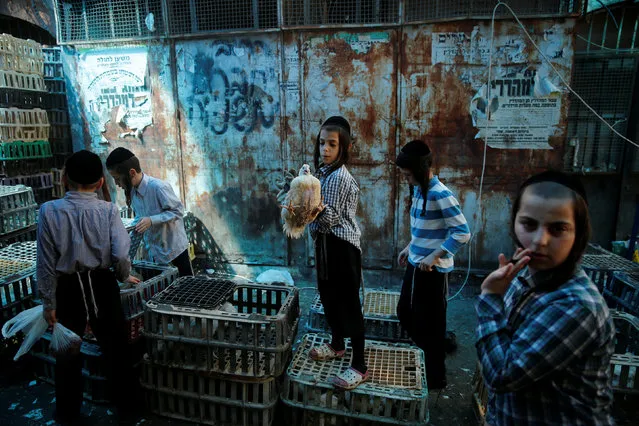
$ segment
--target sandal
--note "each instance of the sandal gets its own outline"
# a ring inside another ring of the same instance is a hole
[[[314,348],[309,352],[309,356],[312,360],[317,361],[327,361],[343,357],[345,353],[345,349],[340,351],[334,350],[329,344],[326,343]]]
[[[333,378],[333,385],[337,388],[345,390],[350,390],[354,389],[363,383],[369,380],[370,376],[368,371],[363,374],[357,370],[350,366],[348,369]]]

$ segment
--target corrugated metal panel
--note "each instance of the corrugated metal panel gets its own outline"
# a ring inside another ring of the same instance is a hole
[[[176,45],[179,106],[181,113],[181,136],[184,153],[184,177],[187,189],[186,200],[188,208],[201,219],[214,236],[219,247],[230,262],[240,263],[282,265],[287,261],[286,241],[281,230],[279,206],[274,196],[276,180],[282,175],[283,156],[280,129],[280,91],[279,87],[281,64],[279,38],[273,35],[265,35],[258,37],[223,40],[185,42]]]
[[[359,222],[364,237],[362,245],[364,267],[392,268],[394,254],[391,243],[394,239],[394,166],[389,165],[395,154],[396,88],[397,63],[395,46],[398,37],[394,31],[378,32],[332,32],[305,34],[303,38],[303,86],[304,96],[303,109],[305,129],[309,142],[315,138],[323,121],[331,115],[343,115],[351,123],[352,131],[357,139],[352,149],[352,160],[349,169],[361,187],[360,197]],[[313,143],[307,143],[307,158],[312,158]]]

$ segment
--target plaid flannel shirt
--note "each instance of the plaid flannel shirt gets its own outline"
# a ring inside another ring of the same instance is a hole
[[[614,425],[611,413],[612,395],[609,365],[614,348],[614,326],[606,304],[595,286],[581,269],[556,290],[548,292],[532,292],[536,285],[526,268],[512,283],[504,297],[493,294],[480,295],[477,307],[478,320],[476,348],[482,367],[484,380],[489,390],[488,410],[486,420],[489,425]]]
[[[309,226],[312,238],[316,239],[318,233],[331,233],[339,238],[348,242],[360,249],[360,237],[361,233],[355,219],[359,195],[359,186],[353,177],[343,165],[339,168],[329,173],[330,165],[321,166],[317,174],[320,181],[323,200],[326,207]]]

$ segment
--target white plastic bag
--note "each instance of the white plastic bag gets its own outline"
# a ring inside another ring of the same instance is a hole
[[[282,283],[291,286],[295,285],[293,279],[291,275],[288,271],[283,271],[271,269],[262,273],[256,278],[256,282],[261,283],[268,283],[266,284],[275,283]]]
[[[23,342],[15,356],[13,361],[17,361],[21,356],[29,351],[34,344],[38,341],[48,328],[48,324],[43,315],[43,307],[40,305],[20,313],[8,321],[2,328],[2,333],[5,338],[12,337],[21,330],[25,335]]]
[[[55,354],[61,355],[62,354],[76,354],[80,352],[81,345],[82,341],[81,337],[58,322],[56,322],[53,328],[50,346],[51,351]]]

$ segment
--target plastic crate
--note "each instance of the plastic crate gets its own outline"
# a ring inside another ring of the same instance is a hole
[[[612,385],[614,392],[624,394],[631,394],[635,396],[639,396],[639,377],[636,376],[639,369],[639,318],[628,313],[611,310],[611,313],[614,321],[616,333],[615,340],[615,350],[611,360],[611,367]]]
[[[7,210],[0,212],[0,234],[3,235],[9,234],[22,229],[27,228],[36,223],[37,209],[37,205],[34,204],[33,206],[20,208],[12,210]]]
[[[326,425],[338,420],[334,417],[346,417],[354,421],[358,420],[401,425],[424,425],[429,421],[427,384],[423,350],[403,343],[393,343],[370,340],[366,342],[365,357],[371,379],[351,391],[345,392],[336,390],[331,382],[333,377],[350,366],[351,342],[347,340],[347,353],[345,357],[326,362],[315,362],[308,356],[311,348],[330,342],[330,336],[323,334],[310,333],[304,336],[287,370],[281,396],[283,402],[287,405],[308,411],[312,414],[324,414]]]
[[[366,290],[364,296],[363,311],[365,327],[365,334],[366,338],[372,339],[409,342],[410,340],[406,332],[402,329],[396,314],[396,307],[399,300],[400,293],[396,292],[379,290]],[[308,330],[314,332],[321,332],[328,331],[330,328],[326,319],[322,303],[318,294],[313,301],[310,308],[307,326]]]
[[[50,63],[44,62],[43,67],[43,75],[45,79],[50,78],[63,78],[64,76],[63,68],[62,63]]]
[[[14,142],[0,142],[0,161],[13,160],[35,159],[40,158],[48,158],[52,156],[51,148],[48,141],[43,141],[27,142],[18,141]]]
[[[604,297],[609,307],[621,311],[626,312],[639,317],[639,272],[633,273],[628,273],[614,272],[613,277],[608,287],[604,289]]]
[[[48,79],[44,80],[44,84],[49,95],[48,97],[55,98],[54,94],[55,95],[63,95],[64,101],[66,104],[66,84],[64,79]],[[61,101],[54,100],[51,102],[59,104]]]
[[[33,267],[35,267],[36,258],[37,254],[37,245],[36,241],[30,241],[26,242],[17,242],[6,247],[0,249],[0,259],[11,260],[22,262],[33,262]]]
[[[143,362],[141,386],[146,390],[146,399],[151,411],[162,416],[204,424],[236,426],[267,426],[272,424],[276,404],[278,400],[278,392],[276,378],[260,380],[243,380],[236,378],[174,368]]]
[[[235,288],[226,299],[238,312],[228,312],[212,308],[212,304],[202,301],[200,294],[188,307],[174,289],[187,279],[194,277],[182,277],[147,303],[145,314],[145,325],[144,334],[147,338],[148,352],[155,363],[189,369],[260,378],[282,375],[291,354],[292,343],[297,331],[299,316],[299,295],[297,288],[285,286],[256,284],[239,278],[234,279]],[[209,282],[199,283],[207,286],[204,291],[208,291],[215,286],[223,286],[227,278],[208,277]],[[225,298],[217,294],[219,303],[225,302]],[[204,276],[199,276],[195,279],[203,280]],[[220,293],[228,294],[226,289]]]
[[[142,261],[135,261],[132,266],[132,272],[141,278],[142,282],[134,286],[120,290],[120,294],[123,312],[129,323],[131,332],[129,338],[130,342],[136,340],[141,334],[141,329],[144,325],[143,316],[144,308],[147,301],[170,285],[179,275],[177,268],[170,266],[164,266]]]
[[[50,137],[51,139],[62,140],[69,140],[70,136],[70,127],[67,123],[67,125],[51,125],[50,128]]]
[[[22,264],[22,268],[26,269],[29,268],[31,272],[28,274],[18,273],[12,277],[6,277],[0,285],[0,323],[4,323],[19,313],[34,306],[33,297],[35,286],[35,264],[31,262],[17,262],[0,259],[0,267],[4,269],[9,262],[14,263],[13,268],[17,264]],[[23,264],[31,264],[34,266],[28,267]]]
[[[18,89],[9,89],[4,87],[0,87],[0,108],[20,108],[24,109],[37,108],[41,108],[45,107],[44,92],[31,91]]]
[[[600,254],[584,254],[581,263],[582,267],[586,273],[596,285],[601,292],[611,284],[612,277],[614,272],[630,272],[634,271],[639,272],[639,264],[630,261],[611,252],[600,249]]]
[[[37,74],[42,75],[43,71],[44,57],[42,50],[42,46],[38,43],[32,40],[25,40],[13,37],[7,34],[0,34],[0,69],[30,74]]]
[[[3,70],[0,69],[0,88],[4,88],[16,90],[22,90],[44,92],[46,91],[45,81],[41,75],[19,73],[19,72]]]
[[[0,247],[5,247],[18,242],[22,242],[35,241],[37,237],[37,225],[35,224],[31,226],[18,231],[0,236]]]
[[[33,189],[50,188],[53,186],[53,177],[51,172],[44,172],[26,176],[21,175],[10,177],[0,177],[0,186],[11,186],[22,185],[30,187]]]
[[[61,184],[62,182],[63,169],[53,168],[51,170],[53,183],[56,184]]]
[[[84,398],[96,403],[108,403],[107,384],[107,380],[105,376],[105,368],[100,349],[98,345],[83,341],[80,354],[83,366],[82,371],[84,392],[83,393]],[[34,365],[36,372],[36,376],[42,380],[51,384],[55,384],[55,366],[56,360],[50,349],[51,332],[47,331],[31,350],[31,354],[34,358]]]
[[[42,51],[44,58],[45,63],[60,63],[61,61],[61,48],[59,47],[44,47],[43,46]]]
[[[15,186],[0,186],[0,212],[12,210],[25,207],[32,207],[35,203],[35,198],[34,200],[32,189],[23,185],[17,185]]]
[[[31,142],[41,140],[48,140],[49,136],[49,121],[46,111],[38,108],[34,109],[4,108],[0,108],[0,142],[11,142],[16,141]]]
[[[47,111],[48,118],[51,125],[68,125],[69,121],[68,112],[64,109],[52,109]]]

